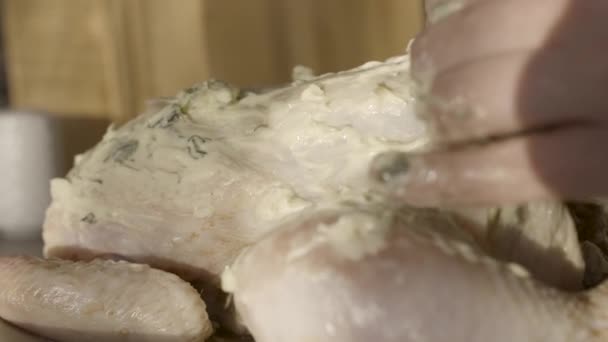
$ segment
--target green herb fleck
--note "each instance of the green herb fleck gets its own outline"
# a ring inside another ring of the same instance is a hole
[[[199,159],[204,157],[208,153],[204,150],[203,149],[203,145],[209,140],[198,135],[194,135],[188,138],[188,145],[187,149],[190,156],[194,159]]]
[[[80,220],[83,222],[91,224],[95,224],[97,221],[94,213],[90,212],[84,217]]]
[[[173,104],[170,111],[168,115],[164,115],[159,119],[155,122],[148,125],[149,128],[166,128],[171,126],[175,124],[181,117],[181,116],[187,114],[184,110],[183,106],[177,105],[178,104]]]
[[[104,161],[112,160],[117,163],[123,163],[133,156],[133,155],[137,150],[140,143],[136,140],[129,140],[116,148]]]

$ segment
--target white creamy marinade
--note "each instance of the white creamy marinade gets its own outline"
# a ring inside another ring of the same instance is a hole
[[[241,247],[254,241],[283,218],[307,207],[361,197],[368,189],[367,170],[370,160],[378,153],[389,150],[412,151],[428,143],[424,125],[414,114],[408,56],[400,56],[381,62],[371,62],[353,70],[311,78],[304,72],[289,86],[259,93],[246,92],[217,81],[209,81],[185,90],[158,112],[142,115],[117,129],[111,127],[98,146],[78,158],[76,165],[67,178],[52,181],[53,203],[48,212],[44,232],[46,255],[81,258],[83,254],[119,254],[135,260],[148,261],[152,255],[156,263],[198,272],[218,274]]]

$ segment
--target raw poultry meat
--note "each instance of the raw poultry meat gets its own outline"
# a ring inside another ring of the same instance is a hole
[[[196,290],[175,275],[153,269],[146,265],[129,264],[125,262],[95,261],[87,263],[19,257],[2,257],[0,261],[0,277],[2,284],[0,291],[0,318],[28,331],[59,341],[151,341],[160,342],[203,341],[211,335],[213,329],[205,311],[205,306]]]
[[[223,288],[233,293],[235,303],[244,323],[259,342],[298,342],[313,341],[354,342],[380,341],[387,342],[460,342],[513,341],[592,342],[605,340],[607,319],[605,304],[607,297],[605,286],[589,292],[576,294],[559,291],[534,280],[524,268],[517,264],[499,262],[489,257],[447,216],[435,211],[407,209],[400,211],[386,210],[386,206],[354,206],[308,213],[294,219],[245,251],[223,275]]]
[[[218,82],[210,81],[184,91],[159,111],[141,116],[117,129],[110,129],[97,147],[77,158],[75,167],[66,178],[52,181],[53,202],[47,213],[44,231],[46,256],[74,259],[88,259],[98,256],[116,256],[170,270],[189,280],[207,279],[216,277],[243,247],[256,241],[284,217],[309,206],[364,196],[368,187],[367,172],[369,161],[377,154],[388,149],[410,150],[424,144],[426,138],[424,126],[416,117],[410,104],[413,100],[408,73],[409,63],[407,57],[398,57],[383,63],[369,63],[354,70],[307,80],[297,80],[290,86],[257,94],[239,90]]]
[[[415,115],[413,82],[409,79],[409,61],[406,55],[382,63],[372,62],[350,71],[311,78],[305,75],[289,86],[257,94],[239,90],[219,82],[207,82],[184,91],[159,111],[141,116],[118,129],[110,129],[99,145],[79,158],[67,178],[52,181],[53,203],[48,211],[44,229],[45,251],[47,256],[75,259],[88,259],[99,256],[116,256],[170,270],[189,280],[213,280],[243,247],[256,241],[284,218],[305,208],[351,200],[366,201],[369,188],[367,170],[372,157],[388,150],[415,151],[429,145],[430,138],[422,120]],[[580,265],[580,252],[571,246],[574,226],[567,224],[560,229],[567,238],[567,258]]]
[[[290,240],[291,227],[303,226],[302,213],[323,221],[326,209],[354,202],[364,219],[367,212],[377,212],[378,203],[396,218],[411,211],[397,207],[374,190],[368,176],[369,161],[384,151],[419,151],[434,146],[423,120],[415,114],[415,88],[409,77],[409,58],[403,55],[382,63],[373,62],[345,72],[314,77],[302,72],[289,86],[257,92],[240,90],[212,80],[182,91],[176,98],[165,100],[163,108],[142,115],[119,128],[110,128],[101,143],[77,159],[75,167],[66,178],[52,181],[53,203],[47,212],[44,234],[46,256],[89,261],[99,257],[129,260],[170,271],[200,287],[207,306],[222,311],[225,304],[218,289],[220,273],[249,245],[254,256],[281,235]],[[537,278],[552,287],[570,290],[580,289],[583,264],[573,221],[563,204],[541,203],[515,207],[467,210],[447,208],[433,212],[432,227],[446,226],[434,235],[450,244],[453,238],[477,250],[466,255],[482,255],[524,265]],[[433,243],[414,241],[411,251],[395,252],[395,247],[408,240],[429,226],[425,220],[402,223],[407,229],[389,229],[385,234],[396,234],[386,250],[405,266],[393,276],[412,277],[412,272],[424,272],[418,284],[428,284],[427,292],[413,291],[410,297],[439,307],[445,301],[435,301],[433,286],[449,294],[438,277],[453,264],[452,280],[486,291],[500,290],[501,297],[476,299],[464,291],[461,304],[494,305],[512,297],[511,289],[499,289],[476,284],[486,278],[516,284],[506,272],[487,271],[483,263],[463,263],[458,256],[441,254]],[[270,318],[265,310],[274,310],[262,301],[271,300],[265,286],[293,285],[288,278],[274,279],[266,262],[283,272],[281,261],[265,257],[248,257],[249,251],[235,263],[236,289],[229,286],[246,323],[261,342],[274,341],[282,332],[270,333]],[[357,279],[354,268],[363,272],[387,272],[371,255],[384,245],[385,237],[380,236],[370,245],[349,239],[346,245],[338,243],[338,250],[350,257],[372,258],[359,266],[346,258],[349,271],[341,274],[343,282]],[[312,305],[300,313],[315,316],[298,328],[293,325],[306,317],[284,312],[285,328],[304,329],[326,314],[312,307],[324,304],[315,293],[284,288],[276,308],[291,307],[290,292]],[[411,315],[410,307],[395,299],[386,309],[415,322],[429,317]],[[394,295],[399,288],[375,289],[372,282],[367,294],[351,298],[352,306],[379,293]],[[304,228],[300,234],[293,234],[294,243],[306,245],[315,234]],[[427,264],[399,258],[414,252],[433,256]],[[546,297],[570,298],[558,291],[538,290],[538,303],[544,303],[544,293],[557,293]],[[306,254],[302,262],[322,263],[323,254]],[[342,224],[357,236],[358,222],[347,219]],[[240,262],[251,259],[254,268],[244,267]],[[284,250],[279,249],[270,254],[282,259]],[[337,292],[344,283],[335,278],[334,288]],[[395,328],[389,319],[385,329],[371,329],[377,331]],[[344,301],[334,308],[349,311]],[[330,270],[336,256],[327,255]],[[350,321],[335,332],[344,333]],[[545,302],[557,306],[561,298]],[[250,295],[257,297],[251,304],[245,299]],[[533,289],[542,286],[526,280]],[[430,342],[446,341],[438,336]],[[558,317],[570,323],[570,316]],[[521,311],[531,307],[521,303]],[[384,322],[369,320],[377,326]]]

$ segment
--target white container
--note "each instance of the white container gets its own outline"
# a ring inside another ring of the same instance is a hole
[[[45,212],[50,202],[49,181],[60,174],[63,164],[62,147],[58,123],[51,116],[29,112],[0,111],[0,239],[9,240],[33,239],[40,238],[41,230]]]

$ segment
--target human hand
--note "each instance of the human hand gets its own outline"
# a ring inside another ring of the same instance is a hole
[[[562,0],[465,0],[456,2],[445,0],[427,0],[426,7],[432,21],[412,45],[412,74],[421,83],[420,113],[430,125],[437,150],[423,155],[392,154],[380,156],[373,167],[373,174],[386,183],[395,195],[409,203],[422,206],[448,204],[493,205],[551,198],[584,199],[608,194],[608,154],[603,151],[602,145],[608,143],[608,95],[608,32],[603,21],[608,13],[608,2],[599,0],[582,1]]]

